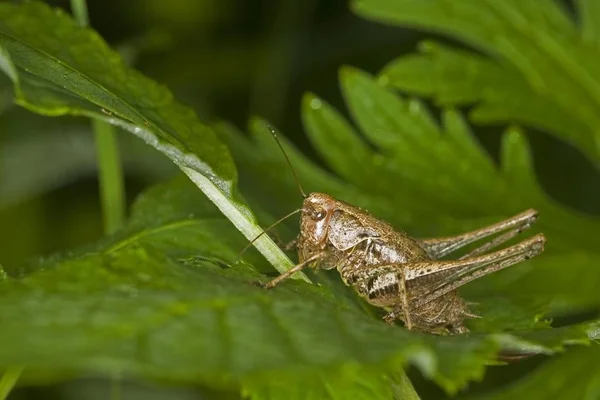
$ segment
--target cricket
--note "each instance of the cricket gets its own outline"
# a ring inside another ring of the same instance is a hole
[[[288,248],[297,247],[299,261],[296,266],[265,284],[265,288],[273,288],[297,272],[307,267],[326,270],[337,269],[344,283],[352,288],[368,303],[385,311],[384,321],[393,325],[399,319],[406,328],[432,334],[457,334],[469,331],[463,322],[468,318],[480,318],[469,310],[469,305],[460,295],[457,289],[466,283],[539,255],[544,250],[545,236],[540,233],[511,246],[491,251],[530,227],[537,220],[537,212],[531,209],[489,226],[454,236],[423,239],[413,238],[406,233],[375,217],[364,210],[323,193],[314,192],[306,195],[290,160],[273,129],[269,126],[269,131],[281,150],[293,174],[299,189],[304,199],[301,208],[287,215],[265,230],[251,242],[248,247],[260,236],[288,217],[300,212],[300,233]],[[441,259],[468,245],[483,239],[488,240],[462,256],[449,260]]]

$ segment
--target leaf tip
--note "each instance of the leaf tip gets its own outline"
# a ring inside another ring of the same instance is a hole
[[[302,108],[303,112],[307,112],[313,110],[318,110],[322,108],[323,104],[322,100],[316,95],[314,93],[310,92],[306,92],[303,97],[302,102]]]
[[[391,86],[391,81],[390,77],[386,71],[384,69],[384,72],[380,74],[377,78],[377,83],[383,87],[387,87]]]
[[[266,129],[267,121],[261,117],[256,115],[251,115],[248,120],[247,126],[249,131],[253,133],[259,132],[264,129]]]
[[[522,130],[516,126],[511,126],[506,129],[502,139],[503,147],[510,146],[520,145],[524,144],[525,139],[524,134]]]
[[[434,52],[437,48],[439,48],[438,44],[434,41],[430,40],[422,40],[424,41],[420,41],[417,45],[417,49],[422,53],[430,53]]]
[[[365,6],[365,2],[362,0],[352,0],[349,5],[350,10],[355,13],[358,13],[363,10]]]
[[[361,75],[364,74],[362,71],[357,68],[351,66],[345,65],[339,68],[339,77],[342,82],[348,83],[354,80]]]

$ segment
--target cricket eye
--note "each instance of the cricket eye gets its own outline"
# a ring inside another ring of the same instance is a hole
[[[326,215],[326,212],[324,210],[320,210],[320,211],[313,213],[313,219],[317,220],[318,221],[324,219]]]

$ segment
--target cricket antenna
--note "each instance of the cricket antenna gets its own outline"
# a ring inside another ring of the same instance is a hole
[[[265,229],[247,244],[242,250],[239,254],[237,258],[236,257],[236,265],[239,261],[244,252],[258,239],[264,234],[277,225],[286,219],[303,210],[301,209],[297,209],[283,217],[278,220],[267,228]]]
[[[308,197],[303,189],[296,171],[295,170],[288,156],[283,147],[278,139],[275,131],[272,126],[267,124],[267,127],[276,142],[281,150],[293,174],[295,180],[302,196],[304,198]]]

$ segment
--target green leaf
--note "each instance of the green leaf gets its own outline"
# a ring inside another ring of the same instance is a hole
[[[43,115],[82,115],[107,121],[136,135],[166,155],[180,167],[190,178],[219,208],[247,238],[252,239],[262,232],[251,212],[236,195],[236,170],[227,148],[216,136],[213,130],[200,122],[192,110],[174,100],[169,90],[124,65],[120,57],[92,30],[80,27],[59,9],[53,9],[41,3],[29,2],[20,5],[0,3],[0,68],[13,80],[16,103]],[[282,271],[291,268],[291,262],[268,237],[264,236],[254,243],[270,262]],[[299,273],[297,277],[307,278]]]
[[[24,364],[26,384],[88,373],[140,377],[240,390],[253,398],[390,398],[408,387],[399,369],[409,363],[452,395],[472,380],[481,379],[488,365],[497,363],[497,351],[554,354],[568,345],[587,343],[596,336],[598,321],[554,328],[549,318],[600,306],[596,292],[600,279],[596,234],[600,220],[567,209],[550,199],[537,184],[526,139],[520,130],[510,127],[504,135],[499,168],[480,148],[459,112],[445,108],[439,124],[420,101],[401,97],[364,72],[346,67],[341,74],[342,90],[356,128],[316,95],[306,95],[302,117],[311,141],[332,171],[328,173],[283,141],[303,184],[370,210],[375,215],[416,236],[451,234],[475,228],[531,207],[539,208],[541,217],[538,226],[549,238],[546,254],[470,284],[461,291],[483,318],[469,322],[472,333],[441,338],[388,326],[356,305],[356,296],[343,289],[334,271],[326,275],[321,286],[291,281],[269,292],[255,284],[270,278],[259,272],[269,270],[257,253],[251,250],[239,265],[234,262],[247,240],[221,215],[225,213],[248,238],[259,230],[248,210],[235,198],[235,168],[221,139],[226,139],[240,166],[243,193],[265,221],[299,207],[301,199],[283,156],[259,119],[251,121],[251,140],[225,124],[216,125],[218,136],[170,97],[170,93],[125,67],[93,32],[76,27],[69,18],[42,5],[29,3],[23,6],[0,4],[0,65],[15,83],[18,102],[40,112],[55,115],[70,113],[108,120],[142,136],[171,157],[216,204],[216,208],[185,179],[147,191],[137,203],[128,227],[96,245],[22,267],[4,266],[13,279],[3,280],[0,293],[0,342],[0,368]],[[577,145],[586,145],[590,156],[597,154],[590,128],[597,118],[585,107],[578,111],[584,131],[567,136]],[[440,1],[410,3],[431,12],[430,17],[445,22],[451,14],[431,8],[443,3],[465,12],[463,4]],[[569,21],[549,8],[547,21],[533,15],[532,22],[560,26],[569,36]],[[535,70],[522,63],[513,66],[536,91],[541,87]],[[495,5],[487,20],[494,26],[507,5]],[[575,81],[576,96],[593,95],[593,87]],[[552,63],[542,65],[538,74],[552,76]],[[278,250],[270,259],[289,263]],[[265,240],[259,247],[265,254],[272,244]],[[574,83],[557,80],[559,91]],[[477,100],[476,87],[464,93]],[[564,104],[549,96],[558,109]]]
[[[17,108],[3,115],[0,121],[1,142],[0,149],[0,210],[68,184],[81,177],[94,175],[96,169],[96,162],[94,158],[94,138],[90,133],[89,124],[85,125],[74,121],[68,121],[37,116],[22,108]],[[124,167],[127,172],[148,182],[153,182],[170,178],[177,170],[171,161],[132,135],[119,135],[119,148],[123,149],[122,155]],[[41,169],[39,162],[43,156],[44,164]]]
[[[429,114],[421,102],[401,97],[364,72],[346,67],[341,72],[341,84],[350,112],[360,129],[356,129],[324,100],[311,93],[306,95],[303,102],[303,121],[312,143],[325,162],[341,179],[334,178],[284,143],[302,182],[312,190],[326,192],[340,199],[367,209],[375,215],[416,236],[445,235],[477,228],[530,208],[537,208],[541,214],[535,228],[548,236],[546,252],[541,256],[473,282],[461,290],[468,300],[478,303],[475,311],[484,318],[468,322],[471,330],[493,336],[502,331],[520,331],[554,340],[561,329],[549,329],[552,315],[561,315],[600,306],[596,288],[600,283],[600,271],[596,267],[600,261],[595,233],[600,227],[600,219],[570,210],[550,199],[537,182],[527,142],[523,133],[515,128],[508,128],[502,140],[501,165],[497,166],[481,148],[459,113],[451,109],[443,110],[440,125]],[[297,196],[290,197],[282,187],[293,188],[292,173],[276,175],[274,171],[289,170],[271,138],[254,134],[252,143],[231,139],[233,153],[249,178],[272,172],[268,180],[254,179],[243,189],[247,198],[268,198],[279,205],[282,214],[300,205]],[[239,137],[239,133],[229,131],[233,138]]]
[[[577,0],[576,3],[580,11],[582,35],[585,40],[592,42],[600,42],[600,4],[593,0]]]
[[[559,356],[533,371],[521,379],[501,389],[487,393],[483,396],[467,398],[492,400],[499,399],[529,399],[533,400],[553,398],[570,399],[597,399],[600,395],[600,368],[598,368],[598,359],[600,355],[600,347],[597,343],[588,348],[576,349],[566,354]]]
[[[391,63],[382,73],[382,81],[401,89],[429,96],[444,105],[476,103],[472,114],[473,120],[481,123],[518,122],[543,129],[576,146],[597,164],[600,160],[599,110],[600,106],[600,66],[597,43],[598,6],[592,1],[578,1],[583,28],[578,27],[556,1],[485,0],[476,2],[468,0],[432,0],[428,1],[408,0],[362,0],[354,2],[353,7],[358,14],[374,20],[435,31],[449,35],[483,52],[483,56],[470,51],[459,50],[429,42],[421,46],[421,54],[403,57]]]
[[[441,126],[433,122],[421,102],[412,99],[406,100],[380,85],[366,73],[345,67],[341,74],[341,83],[351,112],[366,138],[361,138],[355,129],[323,100],[312,94],[307,95],[303,103],[303,119],[310,139],[325,161],[344,181],[332,177],[286,146],[303,182],[312,190],[324,191],[364,207],[384,219],[417,235],[437,235],[454,233],[514,214],[530,207],[540,210],[539,227],[549,236],[550,250],[555,246],[565,249],[579,248],[595,252],[597,242],[594,235],[600,225],[600,219],[569,210],[549,198],[537,184],[527,143],[522,133],[514,129],[508,130],[503,141],[502,166],[499,170],[488,155],[484,153],[459,113],[451,109],[444,111]],[[238,145],[232,147],[238,161],[250,175],[263,176],[271,171],[265,185],[255,180],[250,183],[257,186],[253,192],[261,193],[279,203],[283,213],[299,206],[298,196],[275,192],[281,186],[291,182],[292,174],[275,176],[275,171],[288,169],[273,140],[262,132],[257,132],[254,143],[249,144],[237,139],[229,141]],[[344,159],[342,149],[353,156]],[[420,132],[424,129],[429,132],[421,138]],[[271,185],[271,178],[278,180]],[[445,196],[437,195],[442,190]]]
[[[355,364],[347,364],[340,368],[320,368],[315,371],[308,371],[297,377],[297,372],[270,372],[267,379],[256,380],[246,383],[244,394],[250,395],[254,399],[268,399],[279,398],[304,400],[305,399],[372,399],[393,399],[418,400],[420,399],[405,376],[403,381],[400,377],[390,376],[382,373],[381,369],[370,366],[362,366]],[[302,379],[298,384],[290,385],[291,382],[296,382]]]
[[[391,398],[392,382],[399,382],[398,368],[405,363],[411,363],[450,392],[455,392],[469,380],[480,378],[486,366],[500,348],[539,351],[551,354],[562,349],[563,343],[587,342],[589,324],[551,330],[516,330],[510,334],[437,337],[410,332],[390,326],[359,311],[324,290],[302,282],[293,282],[270,291],[257,286],[255,282],[269,279],[249,267],[250,263],[260,264],[258,254],[249,254],[242,265],[233,264],[244,238],[186,179],[180,178],[147,191],[135,204],[131,221],[124,231],[80,255],[46,262],[41,270],[22,278],[5,281],[0,292],[0,318],[3,322],[0,341],[12,345],[0,347],[0,369],[12,365],[25,365],[24,384],[89,372],[144,377],[183,383],[200,383],[217,388],[242,388],[257,398],[292,398],[293,394],[313,394],[315,398],[346,398],[343,393],[356,393],[357,398]],[[13,276],[20,271],[8,269]]]

